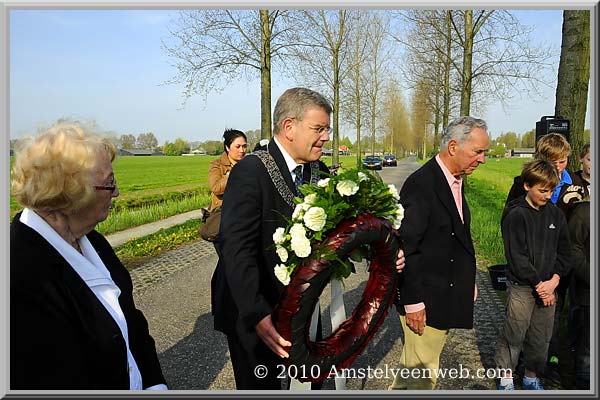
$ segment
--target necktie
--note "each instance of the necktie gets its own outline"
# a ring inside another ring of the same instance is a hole
[[[303,197],[300,191],[299,190],[299,186],[303,183],[302,170],[302,165],[299,165],[295,167],[293,171],[295,175],[294,183],[296,191],[297,196],[302,197]]]

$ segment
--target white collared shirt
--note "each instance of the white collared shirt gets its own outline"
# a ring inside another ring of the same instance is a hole
[[[118,298],[121,292],[112,279],[110,273],[87,238],[83,236],[78,242],[83,253],[80,253],[63,239],[48,223],[31,209],[25,208],[20,217],[20,221],[37,232],[56,249],[59,253],[70,265],[92,291],[118,325],[125,340],[130,381],[130,390],[143,390],[142,377],[136,362],[130,350],[128,336],[127,322],[119,303]],[[147,389],[167,390],[166,385],[160,384]]]
[[[298,166],[302,166],[303,168],[303,164],[299,164],[295,162],[293,158],[292,158],[278,141],[276,136],[272,136],[276,144],[281,152],[283,156],[289,171],[292,177],[292,181],[295,181],[296,175],[294,171],[294,169]]]

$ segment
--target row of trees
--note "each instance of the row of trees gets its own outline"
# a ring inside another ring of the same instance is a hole
[[[124,134],[119,137],[119,147],[123,149],[154,149],[158,147],[158,142],[155,136],[151,131],[146,133],[141,133],[136,137],[132,134]]]
[[[271,138],[271,84],[273,71],[329,96],[334,108],[332,148],[338,148],[341,122],[357,130],[357,154],[361,154],[365,130],[372,147],[379,140],[388,151],[400,154],[407,151],[418,151],[421,155],[438,146],[441,129],[448,123],[450,115],[470,115],[472,110],[481,113],[491,101],[506,103],[516,94],[536,96],[541,85],[553,85],[554,79],[548,81],[546,72],[556,68],[551,63],[554,49],[531,45],[531,28],[523,25],[511,12],[504,10],[417,10],[395,11],[373,10],[185,10],[170,28],[171,37],[163,43],[163,48],[173,59],[177,72],[170,82],[184,85],[184,98],[199,94],[206,97],[210,92],[220,90],[232,80],[242,78],[261,81],[261,138]],[[557,91],[557,112],[575,122],[573,136],[576,142],[581,135],[577,117],[572,113],[580,113],[583,105],[582,132],[589,75],[589,10],[565,11],[563,37],[571,35],[575,44],[567,48],[563,39]],[[576,85],[579,89],[568,100],[571,110],[559,105],[559,94],[565,91],[564,87]],[[582,72],[569,83],[562,70]],[[580,51],[586,36],[587,31],[587,59],[585,51],[575,54],[576,45]],[[567,60],[578,68],[562,69]],[[587,17],[587,26],[580,22]],[[334,164],[338,161],[334,151]]]

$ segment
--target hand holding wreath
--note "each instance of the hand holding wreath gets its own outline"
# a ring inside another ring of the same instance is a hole
[[[393,299],[396,284],[395,264],[403,265],[403,256],[397,260],[399,245],[397,234],[403,215],[403,207],[398,203],[399,195],[395,186],[385,184],[380,177],[362,169],[352,169],[322,180],[316,185],[302,185],[299,190],[305,195],[304,199],[295,198],[296,207],[286,227],[277,229],[273,235],[276,251],[281,261],[275,268],[275,275],[286,287],[273,313],[273,319],[281,336],[292,343],[289,353],[289,363],[310,368],[315,365],[319,366],[320,376],[308,376],[305,380],[316,382],[327,378],[331,366],[346,368],[358,356],[382,322]],[[361,300],[350,317],[344,322],[325,340],[317,342],[310,341],[307,334],[310,323],[310,317],[320,294],[332,277],[342,279],[354,272],[354,266],[348,259],[359,261],[370,253],[369,279]]]

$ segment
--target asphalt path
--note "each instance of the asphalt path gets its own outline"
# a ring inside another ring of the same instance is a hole
[[[174,390],[234,390],[235,385],[225,337],[222,333],[215,331],[210,310],[210,280],[217,262],[217,257],[210,243],[199,241],[162,255],[151,262],[175,264],[184,262],[190,264],[134,292],[136,303],[148,320],[151,333],[155,339],[162,367],[170,388]],[[366,373],[366,377],[347,379],[347,390],[386,390],[393,380],[392,369],[396,368],[402,348],[402,331],[396,312],[392,307],[376,335],[352,365],[353,372],[360,374],[361,370]],[[490,344],[487,339],[477,338],[472,330],[451,334],[442,359],[443,365],[452,366],[464,365],[472,370],[482,367],[482,361],[478,349],[478,342]],[[345,282],[344,296],[347,316],[351,313],[361,296],[368,276],[366,264],[356,264],[357,273],[351,275]],[[379,172],[385,182],[395,184],[399,191],[407,176],[420,166],[412,157],[400,160],[397,167],[387,167]],[[439,389],[493,389],[493,381],[484,379],[456,381],[442,379],[438,384]],[[321,297],[325,335],[330,332],[329,315],[329,288],[326,288]],[[334,382],[330,379],[324,382],[324,389],[334,389]],[[133,271],[134,283],[138,279]],[[466,351],[460,351],[461,345]]]

